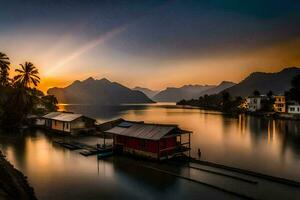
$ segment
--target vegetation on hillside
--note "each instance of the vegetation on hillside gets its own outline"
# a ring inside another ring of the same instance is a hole
[[[39,73],[37,68],[30,62],[25,62],[24,64],[20,64],[20,68],[15,70],[16,74],[13,78],[9,77],[10,66],[10,62],[8,57],[5,53],[0,53],[0,118],[0,122],[1,128],[17,128],[26,122],[26,117],[29,115],[40,115],[49,112],[57,110],[57,101],[55,97],[51,95],[46,96],[40,91],[36,88],[40,81]]]
[[[177,102],[177,105],[186,105],[200,107],[206,109],[218,110],[223,112],[230,113],[238,113],[247,111],[242,105],[245,100],[241,97],[232,97],[226,90],[221,93],[212,95],[205,95],[198,98],[199,99],[183,100]],[[292,86],[290,90],[285,92],[286,97],[289,102],[294,101],[292,102],[300,103],[300,75],[298,75],[293,78],[291,82],[291,86]],[[266,96],[266,98],[263,98],[261,103],[262,107],[260,111],[265,112],[270,112],[274,111],[274,105],[273,107],[275,101],[273,92],[269,91]],[[254,90],[252,96],[259,96],[262,94],[258,90]]]
[[[195,106],[207,109],[217,110],[228,113],[235,113],[242,112],[244,108],[239,108],[239,104],[240,106],[243,100],[241,97],[233,97],[227,92],[225,92],[220,94],[206,95],[199,97],[199,99],[186,100],[182,100],[177,103],[177,105],[186,105]]]
[[[292,87],[289,91],[288,90],[285,94],[288,100],[298,102],[296,103],[300,103],[300,75],[298,75],[294,77],[291,82]]]

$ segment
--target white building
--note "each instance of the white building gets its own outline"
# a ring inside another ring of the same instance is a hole
[[[300,114],[300,105],[289,105],[288,108],[288,113],[293,114]]]
[[[91,118],[84,116],[80,114],[67,113],[57,112],[52,112],[42,117],[45,121],[44,123],[46,128],[50,129],[50,130],[62,132],[69,133],[73,134],[82,130],[84,130],[93,129],[95,124],[95,120]]]
[[[248,107],[248,111],[253,112],[260,110],[262,108],[262,104],[261,103],[262,97],[260,96],[255,96],[251,97],[248,97],[247,100]]]

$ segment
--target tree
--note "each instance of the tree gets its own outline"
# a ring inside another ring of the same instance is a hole
[[[55,96],[53,95],[46,95],[48,96],[43,96],[42,99],[42,101],[46,108],[48,112],[58,111],[57,110],[57,106],[58,102]],[[185,101],[184,99],[183,101]]]
[[[229,93],[228,92],[224,92],[223,94],[222,92],[222,96],[223,104],[224,104],[230,101],[230,97],[231,98]]]
[[[288,100],[293,100],[299,103],[300,103],[300,74],[296,76],[292,79],[291,83],[292,87],[287,93],[286,91],[286,97],[287,95]]]
[[[272,98],[273,94],[274,95],[272,91],[270,90],[267,94],[268,97],[271,98]]]
[[[257,90],[256,89],[253,93],[254,96],[260,96],[260,92]]]
[[[3,112],[1,122],[1,126],[4,128],[17,128],[21,126],[24,121],[26,117],[32,110],[34,104],[32,95],[30,96],[26,88],[21,87],[17,87],[10,91],[8,95],[9,97],[5,103],[3,108]]]
[[[14,77],[14,83],[16,86],[20,86],[26,88],[30,88],[31,85],[38,86],[36,85],[40,82],[40,78],[38,75],[38,69],[30,62],[25,62],[25,64],[20,64],[21,68],[22,69],[16,69],[15,71],[19,74]]]
[[[9,59],[6,54],[5,54],[1,52],[0,53],[0,85],[3,86],[8,86],[9,84],[10,78],[9,80],[9,75],[10,63]]]
[[[291,82],[292,87],[297,89],[300,90],[300,74],[299,74],[293,78]]]

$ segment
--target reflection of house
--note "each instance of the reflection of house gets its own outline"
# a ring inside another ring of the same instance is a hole
[[[300,105],[289,105],[288,108],[288,113],[293,114],[300,114]]]
[[[80,114],[67,113],[57,112],[52,112],[42,117],[45,121],[45,127],[51,130],[68,133],[75,134],[73,133],[78,133],[82,131],[92,130],[95,126],[95,120],[87,117]]]
[[[114,139],[114,148],[121,151],[135,155],[161,160],[170,158],[183,153],[190,151],[190,131],[182,130],[176,125],[147,124],[142,122],[135,122],[123,121],[116,126],[106,131],[106,133],[112,134]],[[183,135],[188,133],[188,141],[183,143]]]
[[[279,96],[274,96],[274,101],[275,99],[274,106],[273,104],[274,110],[275,112],[279,112],[281,113],[286,112],[286,103],[285,96],[277,95]]]
[[[253,112],[260,110],[262,107],[262,102],[261,104],[262,98],[261,96],[251,96],[253,97],[248,97],[247,100],[248,107],[248,111]]]

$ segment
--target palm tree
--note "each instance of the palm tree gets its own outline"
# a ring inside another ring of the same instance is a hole
[[[1,52],[0,53],[0,85],[3,86],[8,86],[9,84],[10,79],[9,78],[9,72],[10,66],[9,68],[10,63],[9,59],[6,54],[5,54]]]
[[[16,69],[15,71],[19,74],[14,77],[14,83],[17,85],[27,88],[29,88],[32,83],[35,87],[40,82],[40,78],[38,75],[38,69],[30,62],[25,62],[25,64],[20,64],[21,68],[22,69]]]

